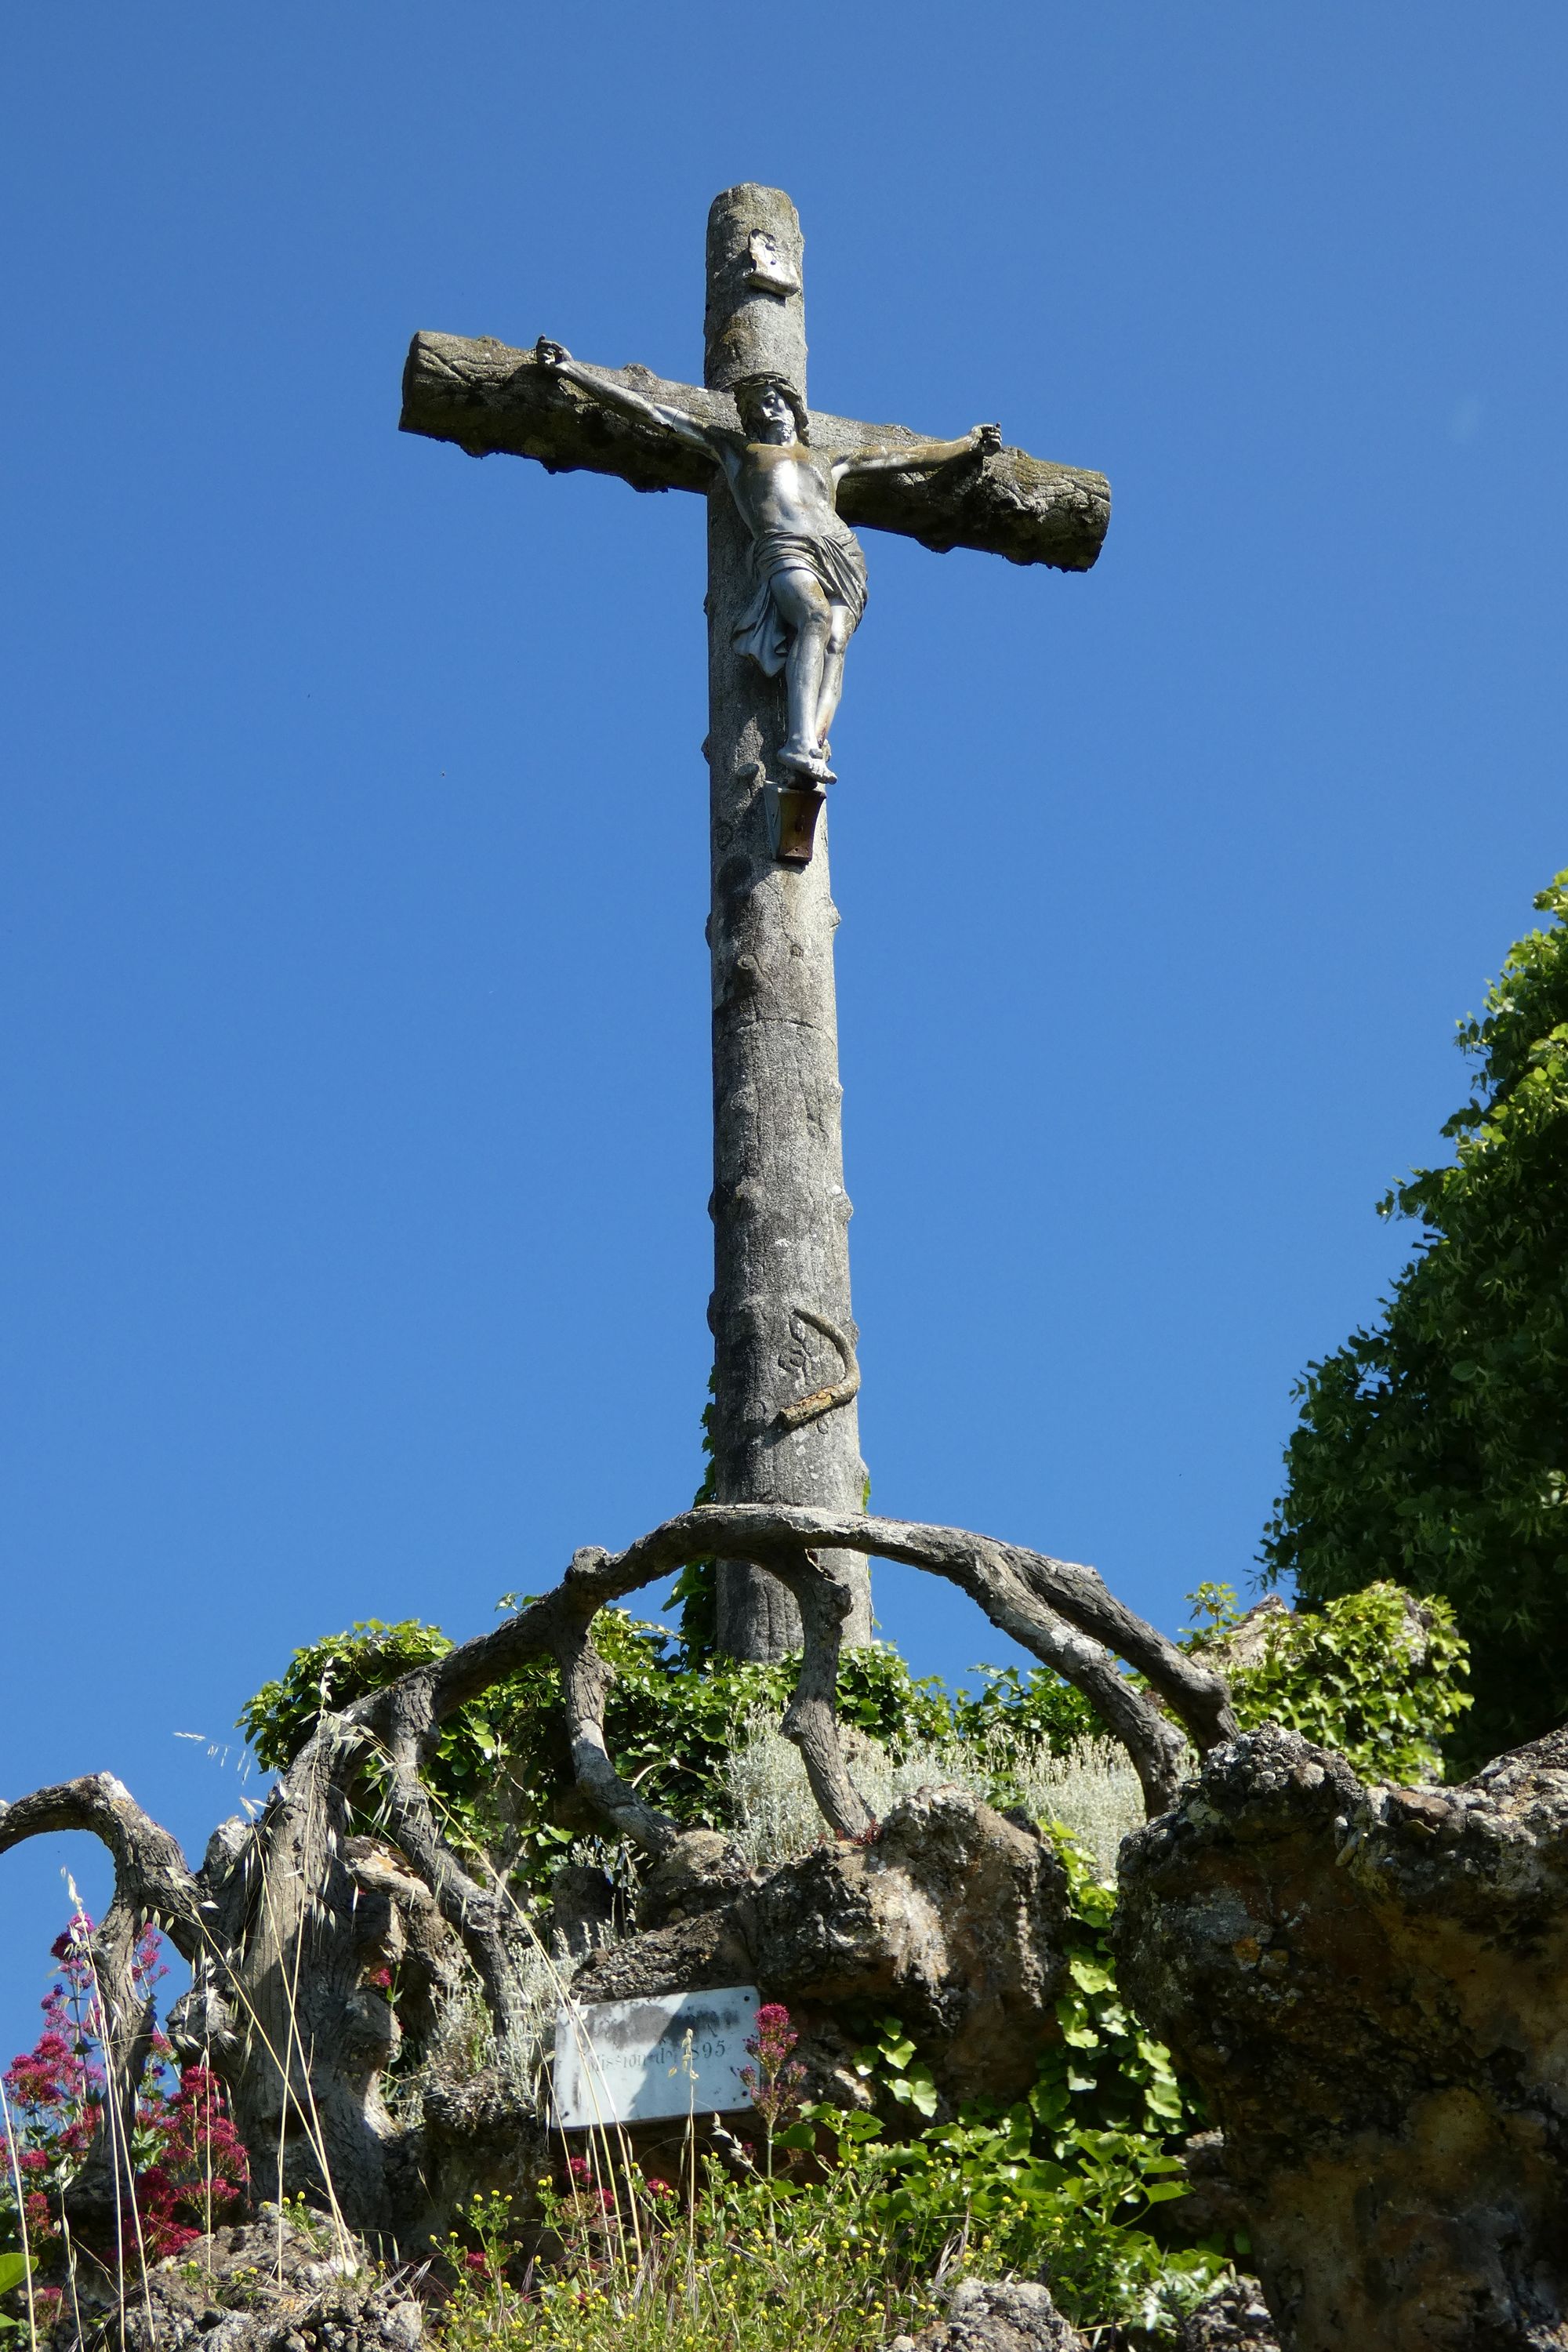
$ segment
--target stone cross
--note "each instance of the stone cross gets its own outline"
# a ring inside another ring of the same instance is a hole
[[[646,368],[586,369],[543,338],[531,351],[433,333],[415,337],[405,373],[402,429],[455,443],[470,454],[517,453],[558,470],[612,472],[640,490],[679,488],[708,493],[710,867],[714,1113],[714,1446],[718,1499],[858,1510],[866,1475],[858,1450],[857,1330],[851,1315],[832,947],[838,917],[830,895],[822,787],[832,780],[825,735],[865,585],[851,524],[896,531],[940,551],[960,545],[1072,572],[1093,565],[1109,523],[1109,487],[1103,476],[1032,458],[984,426],[950,443],[807,409],[801,230],[784,193],[746,184],[720,194],[708,219],[705,377],[701,388],[654,377]],[[718,1645],[734,1656],[773,1659],[800,1643],[796,1603],[771,1574],[750,1563],[720,1562]],[[869,1580],[858,1555],[825,1557],[849,1598],[845,1641],[870,1639]],[[803,468],[816,513],[778,507],[757,466]]]

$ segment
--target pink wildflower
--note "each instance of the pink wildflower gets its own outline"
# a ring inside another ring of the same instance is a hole
[[[755,2031],[744,2045],[755,2064],[741,2070],[741,2079],[756,2111],[763,2116],[770,2137],[798,2113],[806,2075],[805,2067],[790,2056],[800,2038],[786,2007],[776,2002],[759,2006]]]

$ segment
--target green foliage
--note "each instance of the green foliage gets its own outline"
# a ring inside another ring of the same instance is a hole
[[[1000,1669],[980,1664],[970,1670],[983,1678],[979,1691],[959,1690],[951,1700],[951,1732],[959,1739],[994,1749],[1035,1745],[1064,1756],[1082,1738],[1104,1733],[1104,1727],[1082,1694],[1051,1669],[1042,1664],[1021,1671],[1016,1664]]]
[[[441,2328],[451,2352],[479,2352],[480,2341],[574,2352],[795,2351],[804,2340],[864,2352],[938,2315],[938,2279],[1045,2273],[1062,2308],[1085,2326],[1132,2321],[1162,2342],[1226,2267],[1215,2251],[1170,2251],[1138,2225],[1154,2205],[1180,2193],[1180,2163],[1132,2133],[1045,2130],[1027,2100],[1001,2115],[972,2112],[892,2142],[875,2116],[820,2105],[775,2137],[770,2168],[731,2139],[726,2163],[685,2150],[672,2166],[682,2187],[610,2165],[594,2145],[570,2166],[566,2189],[544,2191],[545,2220],[561,2251],[557,2263],[527,2268],[504,2200],[478,2200],[465,2218],[472,2250],[453,2242],[454,2288]],[[908,2071],[896,2021],[889,2021],[890,2067]]]
[[[1116,1901],[1115,1889],[1097,1878],[1089,1860],[1065,1832],[1046,1824],[1068,1873],[1069,1890],[1068,1962],[1069,1984],[1056,2004],[1063,2043],[1046,2053],[1033,2099],[1035,2116],[1055,2136],[1054,2151],[1058,2157],[1079,2135],[1108,2131],[1139,2137],[1153,2153],[1163,2153],[1168,2140],[1201,2127],[1202,2113],[1177,2079],[1165,2046],[1146,2033],[1121,2000],[1109,1936]]]
[[[854,2067],[860,2079],[875,2085],[883,2095],[914,2114],[929,2117],[935,2116],[940,2101],[930,2064],[917,2058],[915,2042],[906,2035],[900,2019],[889,2013],[879,2020],[875,2041],[856,2053]]]
[[[511,1676],[464,1706],[447,1723],[424,1773],[448,1837],[472,1855],[500,1857],[521,1880],[542,1879],[563,1856],[574,1833],[551,1817],[547,1796],[565,1778],[567,1748],[554,1664],[532,1660]],[[263,1767],[282,1770],[310,1738],[323,1709],[337,1709],[449,1652],[453,1644],[440,1628],[412,1620],[391,1624],[370,1619],[297,1650],[284,1675],[267,1684],[244,1706],[237,1720]],[[383,1777],[373,1756],[362,1775],[361,1826],[373,1826]]]
[[[1184,2167],[1175,2148],[1205,2118],[1178,2080],[1165,2047],[1143,2031],[1121,2000],[1108,1936],[1116,1897],[1068,1833],[1046,1824],[1069,1877],[1068,1983],[1056,2006],[1063,2040],[1043,2054],[1034,2090],[1010,2109],[982,2100],[920,2131],[918,2118],[935,2116],[940,2102],[932,2074],[896,2014],[879,2018],[874,2041],[856,2053],[855,2071],[910,2137],[877,2147],[876,2159],[888,2175],[871,2207],[916,2264],[932,2260],[954,2232],[980,2230],[988,2236],[987,2262],[1046,2273],[1064,2308],[1086,2326],[1133,2319],[1152,2328],[1174,2319],[1226,2267],[1217,2249],[1173,2250],[1156,2242],[1142,2225],[1152,2210],[1184,2193]],[[833,2133],[841,2155],[885,2133],[876,2116],[815,2105],[776,2144],[805,2150],[819,2129]]]
[[[1268,1621],[1261,1661],[1248,1667],[1223,1661],[1238,1721],[1244,1729],[1271,1720],[1342,1753],[1362,1778],[1405,1785],[1442,1776],[1441,1745],[1471,1701],[1455,1679],[1468,1672],[1467,1644],[1456,1629],[1454,1610],[1443,1598],[1429,1599],[1413,1622],[1406,1595],[1395,1584],[1379,1581],[1308,1613],[1283,1614]],[[1209,1626],[1188,1638],[1185,1646],[1200,1652],[1222,1639],[1241,1619],[1233,1587],[1207,1583],[1192,1595],[1194,1615],[1208,1617]]]
[[[412,1619],[394,1624],[373,1619],[356,1622],[351,1631],[326,1637],[295,1652],[284,1676],[268,1682],[245,1704],[237,1719],[263,1768],[281,1770],[304,1744],[323,1708],[340,1709],[417,1667],[447,1654],[454,1644],[439,1629]]]
[[[26,2288],[30,2267],[27,2255],[19,2251],[0,2252],[0,2298]],[[0,2339],[6,2336],[30,2334],[28,2315],[24,2308],[14,2314],[0,2312]]]
[[[764,1665],[721,1660],[697,1666],[666,1628],[607,1608],[595,1621],[595,1639],[616,1672],[605,1716],[606,1738],[619,1769],[650,1801],[685,1825],[723,1824],[723,1765],[754,1712],[782,1713],[795,1685],[798,1658]],[[498,1861],[521,1888],[542,1895],[583,1825],[559,1801],[570,1777],[557,1668],[537,1659],[458,1711],[446,1725],[426,1777],[456,1843]],[[263,1686],[241,1711],[240,1723],[262,1764],[281,1769],[310,1737],[323,1706],[340,1707],[451,1649],[440,1629],[411,1621],[391,1625],[371,1620],[300,1649],[283,1675]],[[911,1746],[938,1743],[954,1734],[954,1708],[938,1678],[916,1679],[892,1647],[879,1643],[845,1653],[839,1672],[841,1716],[900,1755]],[[363,1778],[362,1819],[373,1822],[381,1774],[369,1758]],[[1042,1703],[1025,1687],[1013,1712],[1031,1724]],[[994,1704],[986,1719],[1005,1718],[1009,1706]]]
[[[835,2352],[878,2352],[894,2334],[919,2328],[939,2315],[931,2283],[904,2261],[870,2210],[871,2177],[853,2161],[810,2187],[764,2177],[741,2163],[732,2169],[676,2151],[679,2192],[659,2178],[620,2174],[582,2162],[564,2190],[544,2190],[545,2221],[560,2250],[558,2260],[529,2268],[508,2218],[469,2209],[466,2233],[479,2241],[470,2252],[453,2246],[453,2289],[441,2313],[440,2340],[449,2352],[491,2352],[501,2346],[536,2352],[798,2352],[803,2341],[832,2346]]]
[[[1269,1576],[1293,1575],[1302,1599],[1319,1603],[1386,1578],[1449,1600],[1471,1651],[1476,1704],[1462,1747],[1467,1763],[1547,1731],[1568,1713],[1568,872],[1534,901],[1552,919],[1512,948],[1480,1019],[1462,1024],[1458,1043],[1478,1064],[1473,1097],[1445,1126],[1456,1150],[1450,1165],[1418,1172],[1381,1203],[1383,1213],[1419,1219],[1424,1239],[1384,1305],[1383,1319],[1310,1368],[1300,1387],[1302,1416],[1287,1451],[1287,1484],[1267,1532],[1262,1553]]]
[[[954,2238],[979,2247],[979,2269],[1045,2275],[1062,2311],[1084,2327],[1130,2321],[1164,2336],[1227,2268],[1218,2250],[1165,2248],[1141,2225],[1154,2206],[1183,2193],[1183,2163],[1141,2134],[1080,2127],[1043,2131],[1031,2100],[994,2118],[970,2111],[955,2123],[933,2126],[908,2143],[858,2150],[860,2166],[883,2177],[869,2200],[873,2215],[908,2260],[931,2264]],[[832,2111],[816,2110],[816,2121],[831,2125]]]
[[[840,1717],[880,1742],[896,1759],[916,1748],[940,1746],[953,1736],[955,1701],[951,1699],[940,1676],[914,1677],[894,1646],[879,1641],[842,1653],[837,1689]],[[795,1671],[792,1661],[791,1687]]]

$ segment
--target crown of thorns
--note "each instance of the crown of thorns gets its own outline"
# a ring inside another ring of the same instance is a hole
[[[739,409],[743,407],[747,396],[771,386],[779,390],[791,404],[803,442],[807,436],[808,413],[804,397],[786,376],[776,371],[761,371],[745,375],[736,380],[730,389]]]

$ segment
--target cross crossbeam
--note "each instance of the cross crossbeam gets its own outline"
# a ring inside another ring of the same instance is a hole
[[[400,430],[454,444],[470,455],[509,454],[534,458],[552,471],[587,470],[618,477],[637,490],[709,490],[713,469],[690,445],[605,408],[529,352],[490,340],[421,332],[413,339],[405,372]],[[961,547],[1068,572],[1087,571],[1099,556],[1110,519],[1110,485],[1102,474],[1039,459],[1008,446],[930,473],[850,475],[840,491],[837,508],[847,523],[897,532],[940,552]],[[635,365],[595,373],[655,402],[685,410],[703,422],[735,433],[740,421],[731,394],[658,377]],[[826,458],[864,447],[924,439],[902,425],[865,423],[812,410],[811,446]]]

